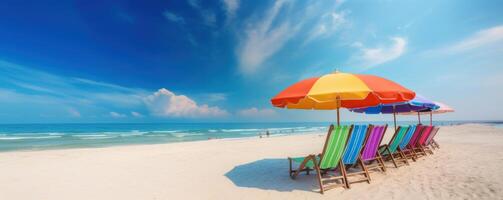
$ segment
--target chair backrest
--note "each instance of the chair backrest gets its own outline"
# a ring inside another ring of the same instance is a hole
[[[426,140],[429,136],[432,131],[433,127],[431,126],[426,126],[425,129],[421,135],[421,136],[417,144],[424,145],[425,145]]]
[[[440,127],[436,126],[434,126],[429,136],[426,140],[425,144],[428,145],[430,144],[437,133]]]
[[[417,127],[418,126],[412,125],[411,125],[409,129],[407,131],[399,145],[400,150],[401,149],[405,149],[407,145],[411,139],[414,134]]]
[[[349,136],[353,126],[349,126],[345,125],[346,126],[338,126],[334,127],[327,137],[322,153],[320,161],[320,168],[323,169],[334,168],[338,165],[341,158]]]
[[[425,128],[425,126],[418,124],[415,131],[408,144],[410,145],[408,146],[414,147],[417,142],[419,139],[421,135]]]
[[[384,125],[380,126],[372,126],[371,130],[369,131],[370,133],[365,143],[364,148],[362,151],[362,160],[366,161],[367,160],[371,160],[376,158],[377,152],[379,146],[382,140],[387,128],[387,125]]]
[[[395,153],[397,149],[398,146],[402,140],[405,134],[409,128],[409,127],[400,126],[397,130],[394,135],[390,141],[388,145],[389,150],[390,148],[391,153]]]
[[[353,164],[357,161],[358,157],[359,156],[370,127],[369,125],[354,125],[352,130],[351,135],[348,140],[345,150],[344,149],[343,162],[345,164]]]

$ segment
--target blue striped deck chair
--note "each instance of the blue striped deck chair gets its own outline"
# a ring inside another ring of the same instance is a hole
[[[347,188],[350,188],[350,183],[362,182],[366,181],[366,182],[370,183],[370,178],[368,170],[361,159],[361,152],[371,129],[373,127],[369,125],[354,125],[352,132],[348,141],[344,152],[343,161],[344,165],[350,167],[358,165],[361,167],[361,170],[354,172],[347,172],[345,177],[347,186]],[[363,175],[364,178],[356,181],[349,182],[348,179],[349,176],[354,176],[356,175]]]

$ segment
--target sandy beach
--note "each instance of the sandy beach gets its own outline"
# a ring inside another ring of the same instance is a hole
[[[139,145],[86,149],[73,149],[34,151],[24,151],[0,153],[0,199],[10,200],[71,199],[262,199],[453,199],[500,199],[503,195],[503,129],[483,125],[469,124],[465,125],[442,127],[436,138],[442,148],[435,151],[433,155],[422,158],[408,166],[404,166],[397,169],[390,167],[388,174],[372,173],[372,184],[362,183],[353,184],[351,189],[340,188],[327,191],[324,195],[319,194],[315,177],[304,175],[295,180],[289,178],[287,156],[299,156],[320,152],[324,141],[323,134],[316,134],[262,138],[232,139],[153,145]],[[392,133],[388,130],[386,137],[391,137]]]

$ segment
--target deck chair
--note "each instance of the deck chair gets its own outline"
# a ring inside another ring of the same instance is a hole
[[[385,173],[386,169],[383,158],[378,150],[380,144],[386,131],[388,126],[384,125],[385,126],[372,126],[369,134],[367,138],[363,149],[361,155],[361,159],[369,172],[375,169],[379,170]]]
[[[365,141],[372,126],[366,125],[354,125],[351,134],[349,138],[342,158],[343,162],[346,167],[346,175],[345,177],[346,187],[349,188],[351,183],[364,182],[370,183],[370,177],[368,171],[366,167],[361,159],[361,151],[363,147]],[[358,175],[363,175],[363,178],[359,180],[350,182],[347,177],[354,176]],[[357,165],[361,166],[361,171],[349,172],[349,168],[356,166]]]
[[[436,126],[435,126],[430,134],[430,135],[426,141],[426,146],[432,147],[431,148],[433,151],[435,148],[439,148],[438,144],[434,139],[434,138],[436,135],[440,127]]]
[[[418,124],[413,132],[413,133],[408,142],[402,142],[400,145],[400,149],[405,156],[409,159],[409,158],[413,160],[414,161],[416,161],[417,157],[416,153],[415,152],[411,146],[414,146],[421,135],[423,130],[424,130],[425,126],[421,125]]]
[[[321,194],[325,191],[340,186],[347,187],[345,180],[346,171],[341,159],[348,139],[352,130],[353,126],[339,126],[335,127],[331,125],[328,132],[323,149],[322,153],[318,155],[312,154],[305,157],[288,158],[290,163],[290,169],[289,173],[291,178],[295,179],[300,172],[305,171],[309,172],[310,169],[314,169],[316,172]],[[329,172],[339,168],[342,175],[329,176]],[[292,162],[300,163],[298,169],[294,170],[292,168]],[[342,181],[341,184],[333,183],[338,180]]]
[[[409,128],[410,127],[406,127],[400,126],[395,132],[389,143],[381,146],[380,145],[379,150],[385,160],[391,160],[396,168],[398,168],[398,163],[399,163],[403,162],[404,164],[409,165],[407,158],[402,154],[400,152],[396,153],[399,145],[405,135],[405,134]]]
[[[421,156],[427,156],[427,149],[425,149],[424,144],[426,140],[429,136],[431,132],[433,127],[431,126],[425,126],[424,129],[418,138],[416,142],[412,145],[412,149],[415,153],[416,155],[416,159]],[[430,153],[432,153],[431,151],[430,149]]]
[[[426,143],[431,134],[432,134],[435,127],[433,126],[428,126],[423,133],[422,137],[420,138],[419,145],[418,147],[421,148],[424,153],[429,152],[427,153],[433,154],[433,152],[430,147],[426,145]]]

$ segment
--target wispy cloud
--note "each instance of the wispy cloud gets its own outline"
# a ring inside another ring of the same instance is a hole
[[[168,11],[164,11],[163,14],[164,17],[168,20],[172,22],[181,24],[185,24],[185,22],[184,18],[180,16],[175,14],[175,13]]]
[[[246,109],[240,110],[239,109],[238,114],[239,116],[256,118],[257,117],[271,117],[276,115],[277,113],[272,109],[267,109],[269,108],[263,109],[259,109],[255,107],[254,107]]]
[[[112,118],[122,118],[127,117],[125,116],[127,115],[116,112],[112,112],[114,111],[110,112],[109,113]]]
[[[252,74],[260,69],[278,52],[291,41],[296,41],[301,45],[303,41],[305,42],[307,36],[312,40],[316,38],[325,37],[331,35],[341,24],[345,22],[345,12],[334,12],[340,3],[332,1],[316,1],[312,2],[302,1],[289,1],[277,0],[260,15],[254,15],[244,22],[245,26],[238,31],[239,35],[238,47],[236,53],[238,57],[239,69],[243,74]],[[293,39],[302,36],[298,41]],[[320,19],[320,15],[325,16]]]
[[[228,95],[224,93],[208,93],[203,95],[204,99],[205,99],[210,102],[224,101],[226,100]]]
[[[489,46],[494,46],[492,47],[503,49],[503,25],[497,26],[482,30],[464,39],[463,40],[441,50],[447,53],[458,53]]]
[[[131,116],[139,118],[145,117],[140,113],[135,111],[131,111]]]
[[[211,107],[205,104],[199,106],[195,101],[184,95],[178,95],[164,88],[162,88],[156,92],[144,98],[144,101],[151,113],[158,116],[171,117],[186,117],[190,118],[211,117],[219,117],[228,115],[228,111],[218,108],[220,107]]]
[[[68,113],[73,117],[81,117],[81,116],[80,112],[73,108],[68,108]]]
[[[216,25],[217,20],[215,12],[211,11],[213,10],[203,8],[198,0],[188,0],[188,4],[192,7],[198,11],[201,16],[203,20],[203,24],[207,26],[211,26],[212,27]]]
[[[349,12],[338,12],[332,11],[334,12],[327,13],[323,15],[315,26],[310,32],[306,39],[305,43],[307,43],[316,39],[320,38],[324,38],[329,36],[336,32],[345,22],[346,24],[346,16]]]
[[[287,1],[280,1],[275,2],[273,6],[268,10],[263,18],[252,23],[246,29],[244,38],[241,42],[241,46],[238,51],[241,71],[248,74],[256,71],[263,62],[283,47],[283,46],[293,35],[296,30],[289,21],[278,22],[279,25],[273,26],[273,22],[277,20],[278,14],[285,5]]]
[[[222,0],[223,5],[225,12],[226,10],[226,15],[228,19],[232,19],[235,15],[238,8],[239,8],[240,2],[239,0]]]
[[[394,37],[390,39],[391,43],[389,44],[371,48],[366,47],[361,43],[357,42],[352,45],[357,48],[359,52],[349,60],[352,66],[357,66],[363,69],[371,68],[396,59],[403,55],[406,51],[407,41],[404,37]]]

